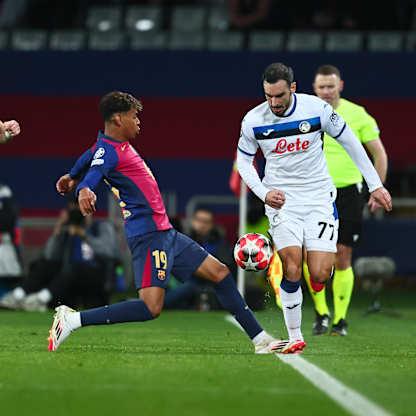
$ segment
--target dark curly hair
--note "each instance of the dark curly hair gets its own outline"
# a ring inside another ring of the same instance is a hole
[[[104,121],[110,121],[112,117],[115,113],[124,113],[129,111],[134,108],[139,111],[142,111],[143,107],[142,103],[132,95],[124,92],[114,91],[107,94],[100,99],[99,109]]]

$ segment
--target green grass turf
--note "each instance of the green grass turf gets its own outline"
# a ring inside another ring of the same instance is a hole
[[[346,415],[341,408],[292,369],[273,356],[255,356],[252,347],[240,331],[224,320],[224,313],[173,312],[167,311],[155,322],[84,328],[70,336],[56,353],[48,353],[46,338],[52,314],[13,312],[0,311],[0,415],[153,415],[256,415],[263,414],[286,415]],[[310,337],[310,329],[313,317],[309,304],[305,305],[304,330],[309,345],[303,357],[319,366],[341,381],[397,415],[416,415],[416,372],[415,333],[416,310],[411,307],[412,298],[400,299],[400,320],[379,313],[363,319],[364,302],[356,303],[350,314],[350,333],[348,337]],[[259,320],[275,335],[283,329],[281,316],[274,308],[258,313]]]

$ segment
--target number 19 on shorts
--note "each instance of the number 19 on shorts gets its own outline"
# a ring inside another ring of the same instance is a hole
[[[152,253],[153,258],[156,270],[157,269],[167,269],[167,256],[165,251],[158,250],[154,250]]]

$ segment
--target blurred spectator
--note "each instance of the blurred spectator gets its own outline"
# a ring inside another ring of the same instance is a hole
[[[19,236],[17,227],[18,215],[18,211],[16,203],[11,190],[7,185],[0,183],[0,278],[7,278],[20,276],[22,272],[18,251],[18,244]]]
[[[232,254],[232,250],[225,238],[224,234],[220,228],[215,224],[213,212],[207,208],[197,208],[194,213],[191,220],[191,227],[188,234],[193,240],[197,242],[211,254],[227,265],[234,274],[235,268],[235,264]],[[199,310],[209,310],[213,304],[217,305],[211,283],[197,278],[193,277],[181,285],[180,282],[176,287],[168,291],[165,298],[165,308],[188,308],[196,306]]]
[[[48,305],[53,307],[61,303],[67,303],[74,306],[81,304],[90,307],[108,303],[109,291],[112,287],[116,262],[119,258],[117,238],[113,224],[107,221],[92,221],[90,217],[83,217],[77,203],[74,201],[69,203],[67,208],[61,213],[52,235],[47,242],[43,256],[31,265],[28,275],[23,284],[4,296],[0,301],[0,306],[5,308],[44,311]]]
[[[193,240],[197,242],[211,254],[227,265],[231,270],[234,266],[234,261],[232,257],[231,247],[226,240],[223,230],[215,224],[214,214],[210,209],[203,207],[196,209],[191,220],[191,227],[189,235]]]

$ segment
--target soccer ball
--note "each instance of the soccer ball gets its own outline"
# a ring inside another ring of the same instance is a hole
[[[261,234],[255,233],[248,233],[239,238],[234,248],[234,258],[238,266],[247,271],[256,271],[254,272],[265,270],[270,264],[273,253],[272,245],[268,238]]]

